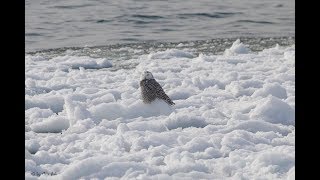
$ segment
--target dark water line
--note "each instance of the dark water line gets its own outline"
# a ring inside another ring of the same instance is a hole
[[[240,36],[242,37],[224,38],[220,38],[205,40],[189,41],[169,42],[151,41],[147,41],[141,42],[136,38],[132,38],[128,39],[124,38],[123,41],[133,41],[130,43],[120,43],[109,45],[104,45],[84,47],[70,47],[54,48],[35,51],[26,52],[26,54],[33,55],[39,53],[55,53],[60,54],[69,50],[78,51],[76,50],[105,49],[118,49],[126,47],[137,49],[149,49],[150,47],[155,48],[163,48],[161,49],[170,48],[178,48],[179,50],[178,44],[185,44],[184,48],[188,47],[191,48],[195,48],[200,46],[204,46],[210,49],[213,47],[219,49],[215,52],[224,51],[224,49],[230,47],[235,40],[240,39],[242,43],[249,45],[253,51],[257,51],[261,50],[265,48],[269,48],[277,44],[281,46],[287,46],[295,44],[295,37],[293,36],[256,37],[252,37]]]

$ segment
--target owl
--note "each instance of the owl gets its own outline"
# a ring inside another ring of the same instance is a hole
[[[155,100],[156,99],[160,99],[164,100],[167,104],[172,105],[176,104],[169,98],[160,85],[154,78],[151,72],[147,71],[146,71],[141,75],[140,82],[141,93],[143,100],[143,102],[148,104]]]

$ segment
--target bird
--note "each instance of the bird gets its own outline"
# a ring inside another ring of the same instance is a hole
[[[168,97],[168,96],[164,91],[160,84],[155,80],[151,72],[147,71],[145,71],[141,74],[140,81],[140,85],[142,98],[144,103],[149,104],[156,99],[160,99],[164,101],[171,106],[176,104]]]

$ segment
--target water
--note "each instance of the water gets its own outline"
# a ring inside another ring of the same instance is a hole
[[[168,43],[176,43],[186,41],[191,41],[195,42],[203,40],[207,40],[226,38],[249,37],[295,37],[295,12],[294,8],[295,4],[294,0],[261,0],[257,1],[243,0],[234,1],[226,0],[219,0],[215,1],[209,0],[191,1],[193,0],[180,1],[174,0],[169,2],[165,1],[138,0],[134,1],[126,0],[111,1],[93,0],[89,1],[79,0],[72,0],[66,1],[58,0],[54,1],[44,0],[40,1],[36,0],[27,0],[25,8],[25,36],[26,52],[32,52],[55,48],[95,46],[106,46],[119,44],[146,43],[152,44],[161,42]]]

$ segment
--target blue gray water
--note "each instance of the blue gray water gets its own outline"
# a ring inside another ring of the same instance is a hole
[[[95,0],[57,0],[53,1],[47,0],[26,0],[25,13],[25,46],[27,52],[31,52],[55,48],[94,46],[103,46],[119,44],[141,43],[145,42],[150,43],[162,42],[173,43],[184,41],[197,41],[224,38],[251,37],[295,37],[295,0],[197,0],[173,0],[169,1],[155,0],[115,0],[111,1]]]

